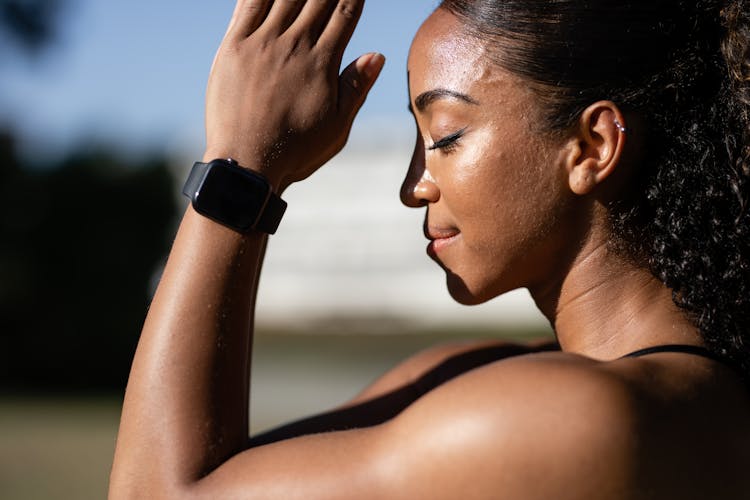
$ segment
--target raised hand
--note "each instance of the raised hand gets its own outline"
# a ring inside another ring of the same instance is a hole
[[[300,472],[309,471],[292,482],[281,481],[282,489],[274,493],[273,481],[298,452],[294,444],[276,458],[247,447],[249,391],[254,302],[266,238],[261,232],[237,233],[202,216],[188,206],[143,328],[128,384],[110,485],[110,498],[291,498],[293,490],[309,499],[313,477],[330,483],[334,489],[348,488],[347,481],[337,486],[317,471],[321,461],[304,458]],[[207,160],[230,157],[266,176],[278,192],[309,175],[344,146],[352,121],[383,65],[383,56],[371,54],[360,57],[339,76],[342,54],[360,15],[364,0],[240,0],[212,68],[207,97]],[[323,498],[349,496],[319,489]],[[335,455],[328,449],[322,449],[322,457]],[[338,474],[341,466],[327,468]]]
[[[344,146],[353,120],[383,66],[384,58],[379,54],[367,54],[354,61],[339,75],[343,53],[362,11],[364,0],[239,0],[226,35],[215,58],[208,84],[206,118],[207,148],[205,159],[233,157],[242,165],[264,174],[279,191],[294,182],[309,176]]]

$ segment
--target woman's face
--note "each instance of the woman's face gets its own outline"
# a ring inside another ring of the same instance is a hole
[[[463,35],[459,19],[439,8],[422,26],[412,45],[408,62],[410,101],[418,129],[415,151],[401,194],[404,203],[411,207],[426,206],[425,232],[429,240],[428,253],[446,271],[448,288],[455,300],[467,304],[479,303],[518,287],[532,287],[560,273],[562,248],[572,217],[565,217],[572,195],[567,188],[567,175],[561,165],[561,141],[534,131],[538,114],[534,97],[522,80],[496,66],[484,55],[481,44]]]

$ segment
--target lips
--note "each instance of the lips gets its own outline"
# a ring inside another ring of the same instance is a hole
[[[431,240],[427,248],[428,252],[431,256],[435,256],[452,243],[459,237],[460,232],[457,228],[434,225],[429,224],[426,222],[424,226],[424,234],[427,239]]]

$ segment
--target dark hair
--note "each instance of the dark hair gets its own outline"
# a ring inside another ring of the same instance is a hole
[[[610,207],[616,247],[643,264],[672,290],[674,301],[699,328],[708,347],[738,364],[747,376],[750,372],[750,221],[748,213],[750,187],[750,0],[587,0],[444,0],[440,6],[460,18],[468,34],[490,44],[493,60],[503,68],[527,79],[541,101],[547,131],[562,131],[575,124],[584,108],[600,99],[612,100],[626,113],[638,115],[645,130],[636,131],[646,140],[635,188]]]

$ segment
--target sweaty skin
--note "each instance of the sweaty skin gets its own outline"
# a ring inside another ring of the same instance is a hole
[[[256,233],[240,235],[187,209],[161,281],[148,313],[128,383],[110,485],[110,498],[456,499],[485,498],[539,499],[746,498],[750,487],[744,468],[750,461],[750,411],[747,392],[732,369],[700,357],[666,352],[635,359],[617,359],[629,351],[655,344],[678,343],[700,344],[699,335],[669,302],[669,291],[646,273],[606,250],[607,228],[602,199],[617,187],[617,169],[627,170],[626,137],[613,122],[628,122],[612,102],[593,103],[566,137],[548,138],[534,129],[536,102],[521,81],[486,62],[478,45],[467,40],[456,18],[440,9],[420,28],[409,57],[411,103],[419,130],[414,157],[402,189],[402,198],[408,206],[426,207],[430,254],[446,271],[449,290],[462,303],[481,302],[515,287],[526,286],[554,326],[563,352],[540,352],[458,370],[419,397],[402,399],[392,414],[392,395],[475,345],[448,347],[421,354],[387,374],[347,406],[347,430],[330,431],[336,411],[308,423],[306,428],[257,446],[247,440],[249,379],[254,302],[267,237]],[[338,76],[339,63],[363,5],[363,0],[239,0],[211,72],[207,96],[207,149],[204,160],[228,156],[268,177],[278,192],[310,175],[343,146],[353,119],[385,62],[380,54],[363,55]],[[308,92],[291,93],[303,81]]]

